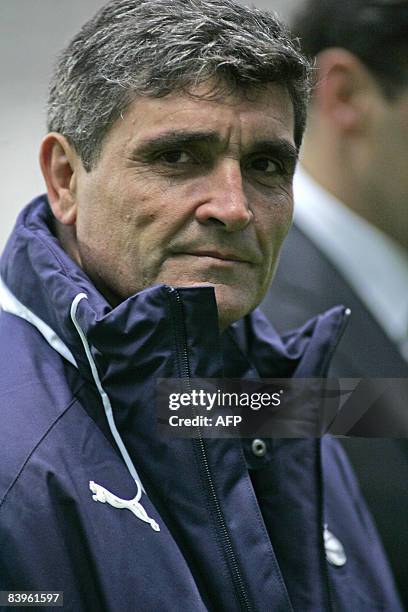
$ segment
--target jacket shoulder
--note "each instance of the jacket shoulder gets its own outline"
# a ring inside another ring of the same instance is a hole
[[[38,331],[25,321],[11,314],[0,311],[0,384],[0,504],[5,494],[33,451],[56,422],[75,400],[74,394],[68,383],[65,373],[67,365],[59,355],[47,344]]]

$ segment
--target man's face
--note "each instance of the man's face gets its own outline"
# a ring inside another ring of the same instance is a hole
[[[221,328],[248,313],[261,301],[273,274],[282,242],[288,230],[292,215],[292,179],[296,158],[293,109],[288,92],[282,87],[271,83],[266,90],[244,97],[232,97],[217,101],[175,94],[160,98],[138,98],[110,130],[104,142],[101,156],[93,170],[86,174],[81,165],[76,177],[76,199],[77,209],[76,230],[78,261],[97,286],[114,304],[151,285],[164,284],[176,286],[214,285]]]

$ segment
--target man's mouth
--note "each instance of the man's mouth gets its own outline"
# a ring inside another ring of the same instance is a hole
[[[199,257],[206,257],[221,260],[228,262],[251,263],[247,259],[237,254],[228,252],[224,252],[216,250],[199,250],[197,251],[187,252],[184,254]]]
[[[180,256],[186,256],[202,258],[207,258],[227,264],[229,263],[234,264],[240,263],[243,264],[251,264],[256,263],[248,257],[232,251],[227,251],[215,249],[185,249],[187,250],[178,251],[173,254]]]

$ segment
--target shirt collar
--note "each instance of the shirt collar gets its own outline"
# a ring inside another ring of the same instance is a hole
[[[300,166],[295,175],[294,187],[295,207],[295,221],[299,228],[319,247],[342,274],[390,338],[397,343],[405,342],[408,335],[408,253],[393,240],[353,211],[314,181]]]

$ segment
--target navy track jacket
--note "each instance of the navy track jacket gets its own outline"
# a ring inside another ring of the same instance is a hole
[[[249,439],[171,439],[157,435],[155,402],[156,378],[199,377],[323,377],[344,324],[344,309],[340,307],[315,318],[299,331],[280,338],[257,310],[219,335],[215,297],[211,287],[176,288],[157,286],[144,290],[112,309],[84,274],[62,249],[52,232],[52,217],[46,197],[35,199],[21,214],[1,260],[0,367],[0,590],[64,591],[64,611],[173,612],[225,611],[298,612],[401,610],[384,553],[349,466],[337,442],[331,438],[268,440],[264,456],[254,456]],[[333,564],[333,546],[340,561]]]

